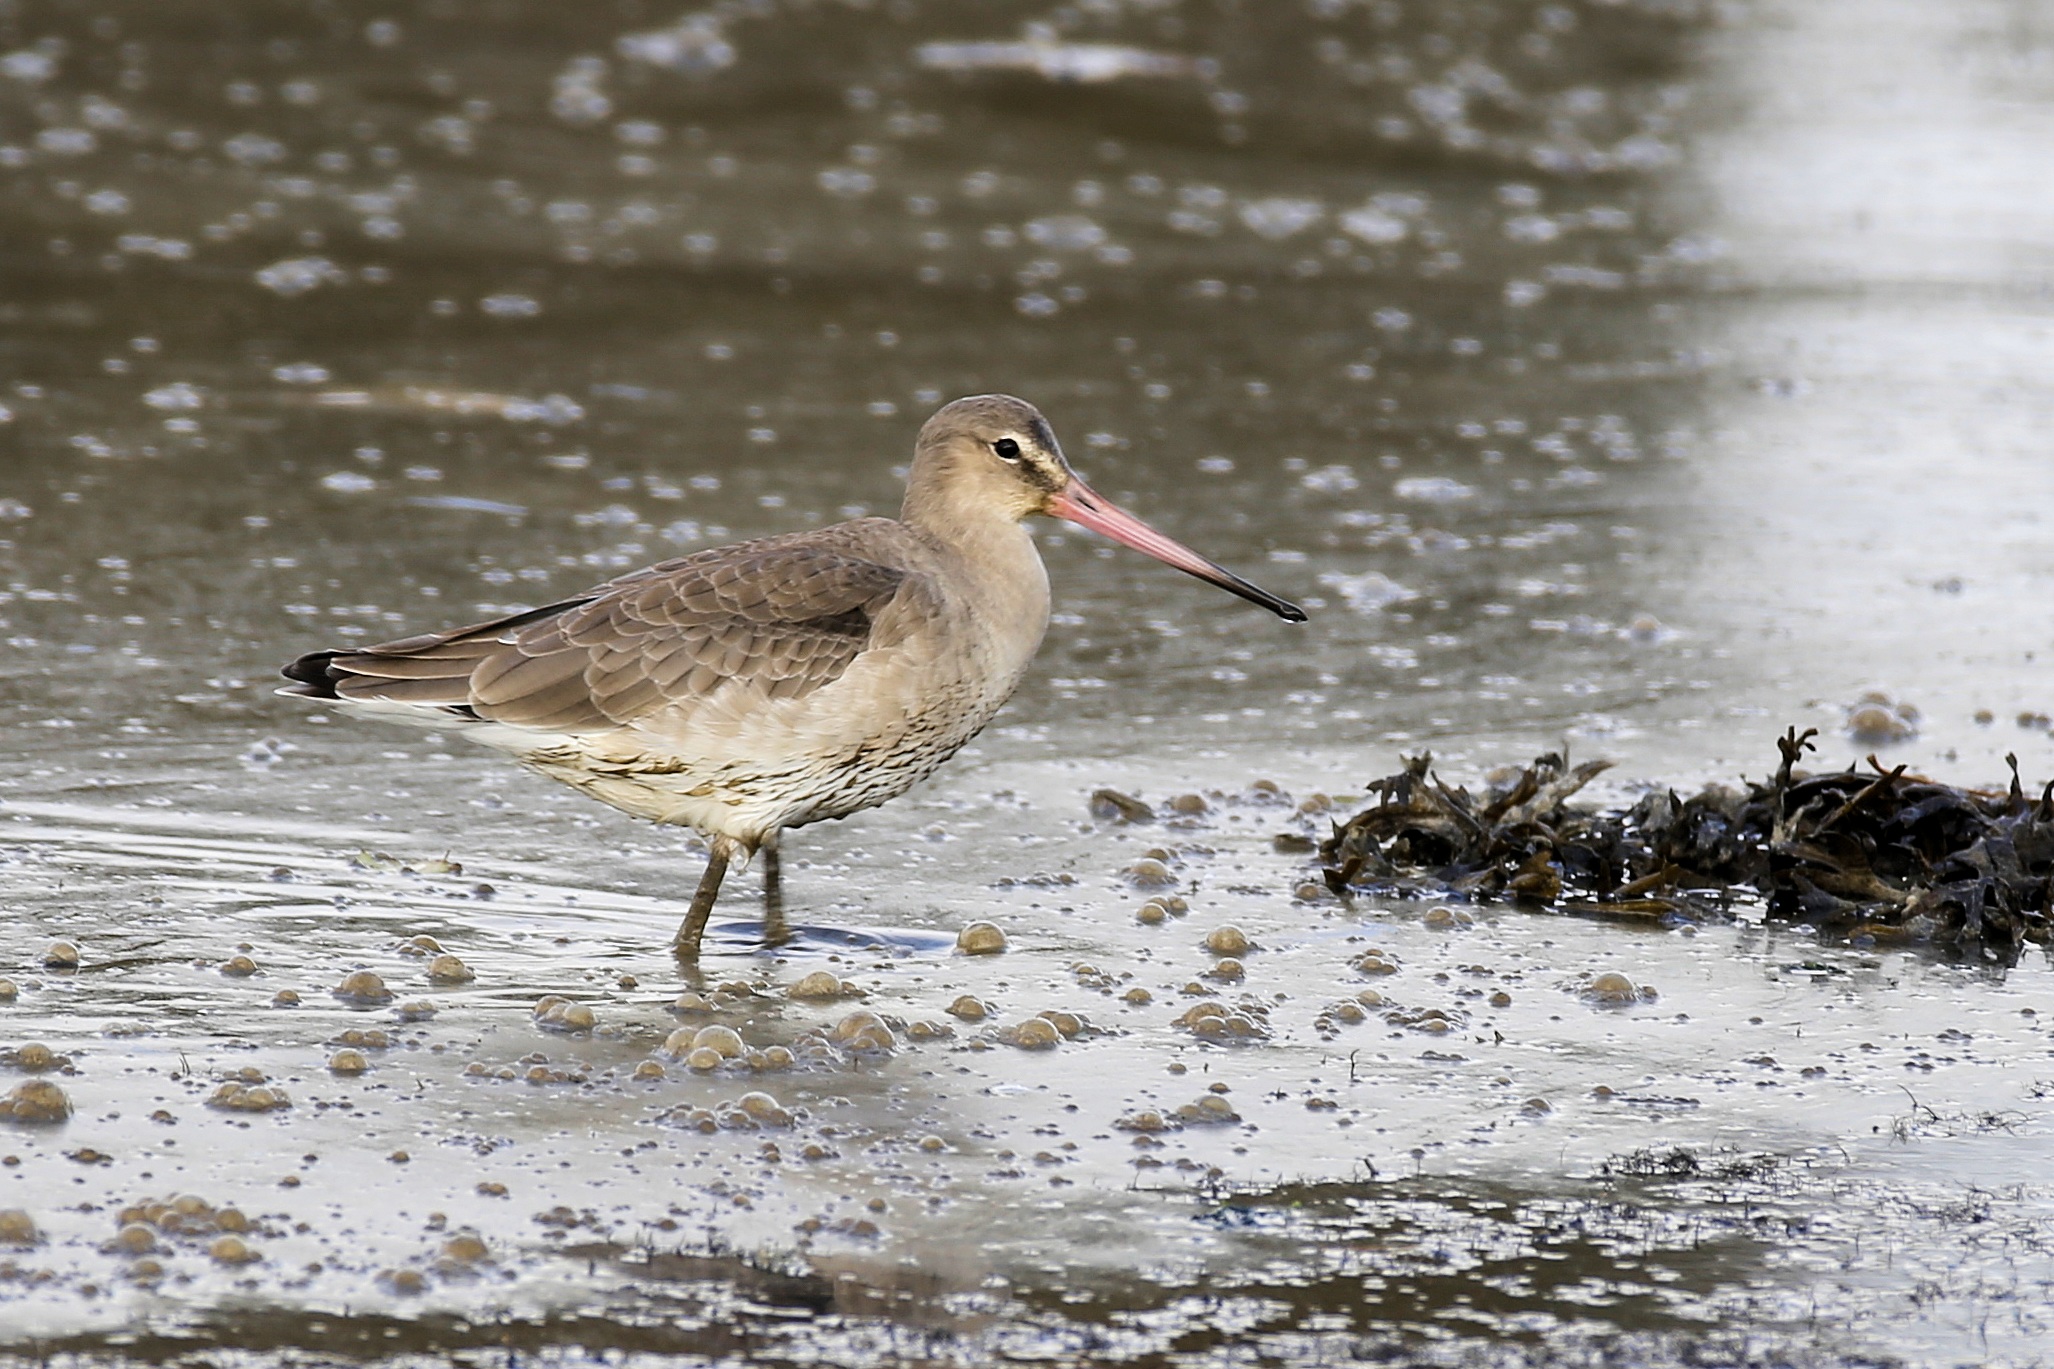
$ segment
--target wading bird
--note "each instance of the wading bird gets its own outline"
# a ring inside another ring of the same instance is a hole
[[[626,813],[696,830],[712,848],[708,864],[673,944],[680,958],[694,957],[731,860],[763,852],[766,929],[782,925],[778,843],[783,830],[864,810],[904,793],[979,733],[1015,690],[1043,636],[1051,607],[1045,568],[1022,520],[1033,514],[1067,518],[1299,623],[1301,609],[1214,564],[1098,496],[1070,468],[1046,419],[1024,400],[991,394],[955,400],[921,428],[899,518],[868,518],[711,549],[639,570],[557,603],[478,624],[364,648],[314,651],[285,666],[286,692],[391,720],[450,727]]]

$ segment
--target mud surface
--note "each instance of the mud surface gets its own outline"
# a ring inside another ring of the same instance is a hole
[[[1426,753],[1449,790],[1488,795],[1495,766],[1547,753],[1614,762],[1572,797],[1600,814],[1775,771],[1774,736],[1816,726],[1809,813],[1824,823],[1885,772],[1991,794],[1984,820],[2012,821],[2053,768],[2048,463],[2054,32],[2028,5],[1494,3],[1470,5],[740,5],[711,8],[12,5],[0,17],[0,1061],[0,1346],[77,1362],[664,1362],[2044,1364],[2054,1272],[2048,957],[2030,935],[1994,959],[1736,903],[1714,919],[1546,917],[1507,902],[1330,892],[1307,840],[1369,807],[1395,756]],[[792,835],[783,862],[794,944],[766,953],[739,871],[693,978],[664,950],[703,853],[442,737],[340,720],[271,696],[280,661],[533,605],[677,551],[894,507],[913,430],[941,399],[999,387],[1036,401],[1098,489],[1313,612],[1297,630],[1075,530],[1041,530],[1059,612],[1033,674],[995,727],[921,789],[880,810]]]

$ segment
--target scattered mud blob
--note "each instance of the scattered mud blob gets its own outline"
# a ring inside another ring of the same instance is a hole
[[[1127,824],[1149,823],[1155,821],[1157,816],[1152,806],[1139,799],[1109,788],[1100,788],[1090,795],[1089,810],[1094,818],[1104,822]]]

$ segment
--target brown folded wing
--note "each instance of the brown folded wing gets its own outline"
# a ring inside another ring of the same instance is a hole
[[[318,654],[295,663],[287,673],[345,700],[379,700],[466,709],[482,719],[547,731],[599,731],[737,688],[771,699],[799,699],[839,678],[873,641],[876,620],[913,576],[804,533],[725,548],[651,566],[573,600],[471,627],[410,638],[359,651]]]

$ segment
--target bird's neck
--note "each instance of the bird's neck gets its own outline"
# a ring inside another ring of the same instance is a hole
[[[949,510],[944,517],[922,517],[920,508],[909,508],[902,518],[956,567],[952,580],[966,596],[975,616],[996,630],[1003,624],[1005,636],[1018,639],[1021,668],[1038,644],[1047,624],[1050,602],[1047,575],[1033,538],[1020,521],[976,506]]]

